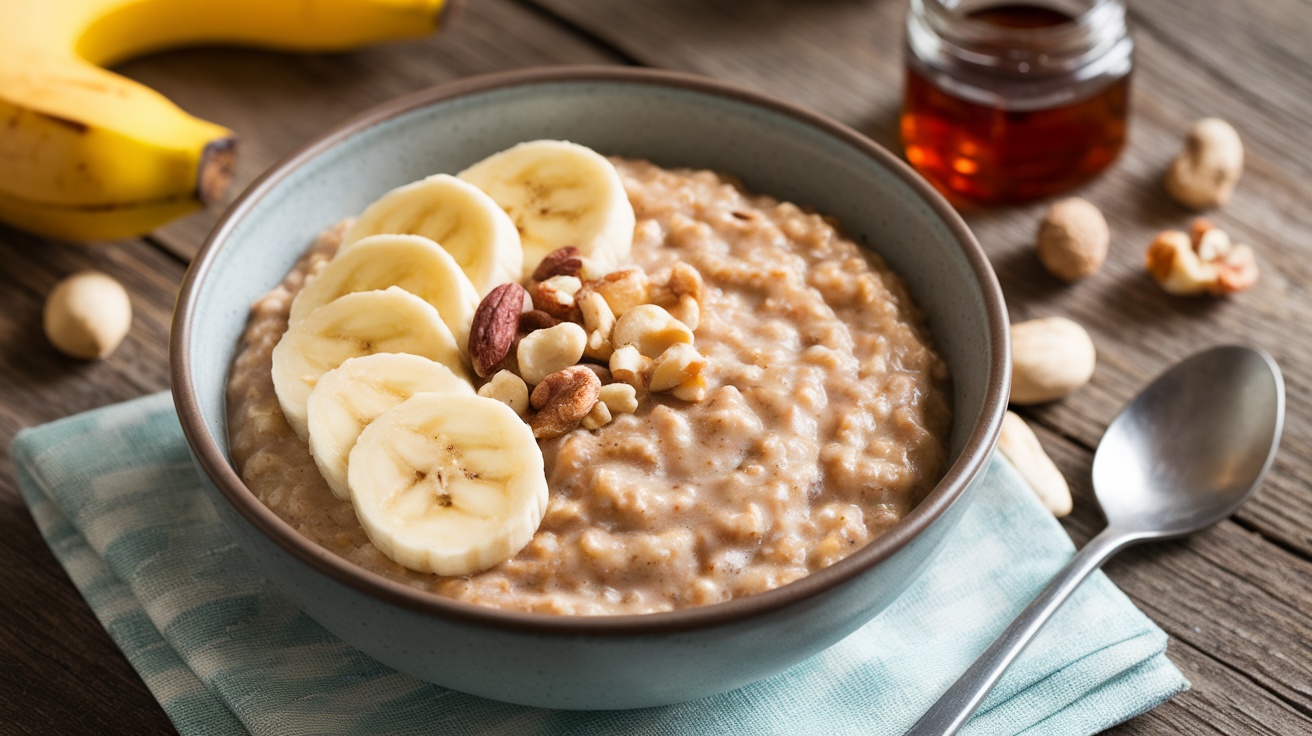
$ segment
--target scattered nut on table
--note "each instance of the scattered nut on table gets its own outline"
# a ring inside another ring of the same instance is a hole
[[[1009,410],[1004,416],[998,441],[998,449],[1009,461],[1047,508],[1057,517],[1063,517],[1071,512],[1073,505],[1069,487],[1064,477],[1043,448],[1036,435],[1024,420]]]
[[[56,285],[47,297],[44,308],[43,323],[45,334],[54,347],[68,356],[87,360],[105,358],[115,350],[128,333],[132,319],[131,303],[127,292],[119,282],[104,273],[87,271],[72,275]]]
[[[1224,295],[1243,291],[1251,287],[1258,279],[1259,271],[1252,249],[1246,245],[1234,243],[1226,232],[1212,225],[1208,220],[1200,218],[1193,223],[1190,234],[1179,231],[1166,231],[1159,234],[1148,248],[1145,258],[1145,266],[1152,278],[1167,292],[1176,295]]]
[[[1218,118],[1205,118],[1194,123],[1187,136],[1184,148],[1173,161],[1166,174],[1165,187],[1170,196],[1182,205],[1197,210],[1204,210],[1222,206],[1228,201],[1241,175],[1243,166],[1243,146],[1237,131],[1227,122]]]
[[[1011,403],[1021,405],[1041,403],[1062,398],[1088,382],[1094,372],[1096,357],[1094,345],[1086,330],[1074,321],[1059,316],[1016,323],[1011,326],[1012,346],[1012,374]]]
[[[1110,233],[1106,220],[1098,208],[1082,198],[1073,197],[1058,201],[1052,205],[1041,222],[1037,236],[1037,254],[1044,267],[1056,277],[1064,281],[1071,282],[1087,277],[1099,270],[1107,256],[1110,239]]]

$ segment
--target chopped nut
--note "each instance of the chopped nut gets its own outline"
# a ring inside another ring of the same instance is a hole
[[[1228,123],[1218,118],[1206,118],[1196,122],[1189,131],[1184,148],[1173,161],[1166,175],[1165,186],[1171,197],[1184,206],[1199,210],[1210,209],[1224,205],[1229,199],[1243,170],[1243,146],[1237,131]]]
[[[599,400],[581,422],[581,426],[588,430],[596,430],[612,421],[612,415],[607,405]]]
[[[1072,197],[1053,204],[1041,222],[1037,238],[1037,255],[1046,269],[1060,280],[1071,282],[1090,276],[1101,267],[1107,255],[1110,235],[1106,221],[1099,209],[1082,198]]]
[[[625,269],[607,274],[599,280],[588,284],[591,288],[602,295],[615,315],[621,315],[631,308],[648,302],[648,279],[644,271],[637,269]]]
[[[539,411],[528,420],[537,439],[548,439],[560,436],[575,428],[591,411],[598,402],[600,383],[595,374],[581,366],[573,366],[548,374],[534,389],[530,398],[531,405]]]
[[[587,339],[582,327],[571,322],[563,322],[555,326],[531,332],[520,340],[517,356],[521,377],[530,385],[537,385],[548,375],[574,365],[582,356]]]
[[[588,341],[584,352],[587,357],[600,360],[608,360],[612,352],[611,335],[616,319],[608,303],[599,293],[591,290],[585,290],[578,295],[578,303],[584,328],[588,333]]]
[[[529,394],[527,386],[523,379],[508,370],[500,370],[488,382],[478,389],[478,395],[488,398],[495,399],[504,403],[522,417],[526,415],[529,407]]]
[[[1004,416],[998,441],[998,449],[1012,464],[1021,476],[1049,510],[1057,517],[1064,517],[1071,512],[1073,504],[1068,484],[1059,470],[1044,450],[1037,437],[1021,417],[1009,411]]]
[[[675,343],[693,343],[693,334],[687,325],[675,318],[663,308],[649,303],[633,307],[622,314],[617,320],[611,335],[611,341],[617,349],[624,346],[635,346],[641,354],[651,358],[657,357]]]
[[[595,260],[585,257],[581,257],[581,266],[580,270],[576,275],[586,282],[598,280],[603,278],[609,273],[603,264]]]
[[[685,343],[677,343],[672,345],[653,361],[648,380],[648,389],[654,393],[673,389],[700,375],[706,364],[706,360],[692,345]]]
[[[668,287],[675,296],[689,296],[698,302],[702,302],[704,289],[704,281],[699,271],[689,264],[681,261],[673,266],[668,282]]]
[[[699,374],[669,391],[670,395],[681,400],[696,403],[704,400],[707,392],[708,385],[704,374]]]
[[[689,295],[684,295],[679,297],[679,302],[668,311],[677,319],[687,325],[689,329],[694,331],[699,327],[701,310],[699,302]]]
[[[566,276],[577,277],[582,269],[583,262],[579,249],[573,246],[564,246],[546,255],[539,263],[532,275],[532,281],[543,281],[556,276]]]
[[[615,380],[629,385],[637,389],[646,389],[646,380],[647,370],[651,364],[651,359],[639,353],[636,347],[629,345],[615,350],[610,359],[609,366],[612,375]]]
[[[1087,332],[1078,324],[1066,318],[1055,317],[1018,323],[1011,325],[1012,347],[1012,374],[1011,403],[1020,405],[1041,403],[1062,398],[1088,382],[1094,371],[1096,360],[1095,348]]]
[[[73,275],[58,283],[46,298],[43,314],[43,327],[47,338],[56,349],[68,356],[88,360],[108,357],[120,344],[130,329],[132,318],[131,303],[127,292],[118,281],[103,273],[87,271]]]
[[[1147,251],[1145,266],[1152,277],[1166,292],[1177,295],[1224,295],[1248,289],[1258,280],[1259,272],[1252,250],[1246,245],[1234,245],[1227,233],[1201,218],[1193,223],[1191,236],[1179,231],[1164,231],[1157,236]]]
[[[471,322],[468,346],[471,363],[478,376],[483,377],[490,375],[497,369],[508,354],[517,333],[519,319],[528,301],[528,294],[519,284],[511,282],[496,287],[484,298],[477,308]]]
[[[638,407],[636,389],[632,385],[625,383],[612,383],[601,386],[599,400],[605,403],[612,415],[620,413],[631,413],[636,411]]]
[[[580,289],[582,285],[580,280],[573,276],[554,276],[543,281],[532,284],[529,291],[535,308],[560,319],[572,319],[576,312],[575,295]]]

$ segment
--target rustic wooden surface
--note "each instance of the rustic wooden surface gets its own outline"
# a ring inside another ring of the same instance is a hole
[[[1025,412],[1077,492],[1076,511],[1065,525],[1079,543],[1100,527],[1088,480],[1093,449],[1105,425],[1136,390],[1172,362],[1208,345],[1234,340],[1266,347],[1284,367],[1289,401],[1283,448],[1262,490],[1233,520],[1187,540],[1128,551],[1108,565],[1107,574],[1172,637],[1168,653],[1194,684],[1191,691],[1111,731],[1120,734],[1312,734],[1312,406],[1312,350],[1308,326],[1312,324],[1312,149],[1304,141],[1312,109],[1312,8],[1303,0],[1216,0],[1203,11],[1189,0],[1140,0],[1130,14],[1138,49],[1130,146],[1115,168],[1079,192],[1103,208],[1114,232],[1111,258],[1099,276],[1069,288],[1048,277],[1032,256],[1032,234],[1042,205],[964,212],[998,271],[1014,320],[1063,313],[1087,325],[1099,349],[1099,365],[1091,385],[1064,401]],[[332,123],[395,95],[476,73],[543,64],[612,63],[658,66],[708,74],[818,108],[896,150],[904,0],[627,0],[473,0],[454,26],[434,38],[339,55],[293,56],[242,50],[182,50],[124,64],[122,71],[161,90],[188,110],[236,129],[243,141],[235,193],[272,162]],[[217,216],[215,209],[175,223],[147,238],[91,248],[49,242],[0,227],[0,558],[0,591],[0,733],[171,733],[173,728],[46,549],[17,493],[6,445],[19,428],[168,387],[165,347],[173,297],[186,265]],[[1212,219],[1256,249],[1264,274],[1254,290],[1231,300],[1180,300],[1164,295],[1142,275],[1141,253],[1156,230],[1186,225],[1190,214],[1168,201],[1157,183],[1187,124],[1207,114],[1234,121],[1247,145],[1246,172],[1233,201]],[[103,363],[86,364],[61,358],[42,341],[39,324],[43,296],[59,278],[82,268],[100,268],[125,282],[137,315],[126,345]]]

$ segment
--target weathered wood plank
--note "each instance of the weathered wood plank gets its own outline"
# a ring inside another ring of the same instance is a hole
[[[177,51],[125,63],[117,70],[160,91],[191,113],[227,126],[239,135],[239,155],[236,176],[222,206],[216,206],[159,230],[153,238],[184,259],[196,253],[224,206],[271,164],[333,125],[379,103],[416,90],[466,76],[535,65],[614,62],[615,57],[533,11],[510,0],[471,1],[450,26],[430,38],[378,46],[349,53],[328,55],[293,55],[242,49],[209,49]]]
[[[0,311],[0,440],[0,557],[10,562],[0,566],[0,586],[6,602],[0,608],[0,731],[7,733],[172,733],[172,726],[48,550],[18,493],[8,447],[17,429],[163,389],[169,385],[165,355],[173,298],[184,269],[182,263],[142,241],[127,241],[109,249],[55,245],[5,229],[0,231],[0,294],[4,294],[4,309]],[[103,270],[121,281],[129,290],[134,310],[133,326],[124,344],[106,360],[88,364],[61,356],[45,341],[40,322],[45,293],[62,277],[83,269]]]
[[[1168,646],[1168,656],[1190,679],[1192,688],[1163,705],[1106,732],[1110,736],[1160,736],[1167,733],[1176,736],[1232,736],[1238,734],[1249,734],[1253,736],[1286,736],[1298,732],[1299,724],[1312,729],[1312,723],[1269,693],[1256,687],[1248,680],[1233,670],[1220,664],[1201,651],[1177,640],[1172,640]]]

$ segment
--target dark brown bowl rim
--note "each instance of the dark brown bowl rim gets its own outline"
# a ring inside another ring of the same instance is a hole
[[[494,628],[541,634],[631,636],[704,629],[721,626],[796,604],[840,585],[896,553],[939,518],[983,470],[995,444],[1006,405],[1010,366],[1008,322],[1001,290],[986,255],[960,216],[937,191],[900,159],[856,131],[820,113],[756,92],[704,77],[672,71],[610,66],[560,66],[509,71],[467,78],[422,90],[374,107],[320,135],[267,170],[225,212],[195,258],[180,289],[170,337],[170,371],[174,401],[185,437],[195,458],[227,500],[252,525],[288,553],[323,574],[383,602],[447,619]],[[199,289],[219,248],[251,208],[292,171],[356,133],[415,109],[467,95],[510,87],[559,82],[621,82],[679,88],[747,103],[784,115],[843,141],[894,173],[923,198],[954,234],[984,294],[993,356],[989,365],[984,409],[960,455],[928,496],[893,528],[844,560],[776,589],[720,603],[661,613],[591,616],[573,616],[512,611],[464,603],[404,585],[358,567],[302,536],[255,497],[240,479],[201,420],[188,351]]]

